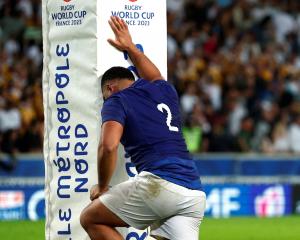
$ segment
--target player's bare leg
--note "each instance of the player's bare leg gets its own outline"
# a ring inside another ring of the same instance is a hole
[[[116,231],[115,227],[128,227],[128,225],[108,209],[101,203],[99,199],[96,199],[83,210],[80,217],[80,222],[82,226],[88,234],[92,240],[122,240],[124,239],[118,231]]]

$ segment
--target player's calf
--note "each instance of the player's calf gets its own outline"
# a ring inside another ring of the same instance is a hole
[[[116,231],[115,227],[125,227],[129,226],[125,223],[115,215],[100,202],[99,199],[96,199],[85,208],[82,212],[80,218],[80,222],[82,226],[88,234],[92,240],[124,240],[120,233]]]
[[[88,234],[91,239],[92,240],[124,240],[123,238],[113,227],[100,224],[97,223],[90,218],[85,210],[84,210],[81,215],[80,218],[80,222],[82,226]]]

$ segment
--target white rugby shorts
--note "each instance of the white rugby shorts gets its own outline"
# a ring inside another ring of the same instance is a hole
[[[155,175],[148,172],[142,172],[134,178],[113,187],[106,193],[99,197],[100,201],[109,209],[121,219],[129,225],[137,229],[143,230],[150,226],[151,230],[151,235],[163,237],[172,240],[199,240],[199,228],[204,215],[205,209],[206,196],[204,192],[196,190],[191,190],[165,180]]]

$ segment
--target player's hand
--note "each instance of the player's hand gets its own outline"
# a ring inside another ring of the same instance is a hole
[[[122,51],[126,51],[135,45],[133,44],[131,36],[129,32],[128,27],[125,21],[116,16],[112,16],[108,22],[109,22],[110,26],[113,31],[115,35],[115,40],[111,39],[108,39],[108,42],[113,46],[119,50]]]
[[[101,187],[97,184],[93,186],[92,187],[90,191],[90,200],[92,201],[98,198],[107,191],[108,191],[108,187],[104,188],[99,188]]]

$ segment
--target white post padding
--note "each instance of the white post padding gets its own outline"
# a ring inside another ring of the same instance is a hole
[[[99,113],[99,94],[100,90],[97,78],[97,39],[97,1],[59,0],[43,0],[43,28],[44,50],[44,77],[43,81],[45,118],[45,145],[44,149],[46,170],[46,217],[46,239],[89,239],[84,230],[80,227],[79,218],[81,211],[89,202],[89,188],[96,183],[96,161],[100,122]]]
[[[167,74],[166,18],[166,1],[158,0],[88,0],[43,0],[43,45],[44,57],[43,90],[45,121],[44,155],[46,172],[45,183],[46,205],[46,240],[53,240],[68,239],[77,240],[89,239],[79,222],[80,212],[90,203],[89,196],[89,188],[97,182],[97,152],[101,122],[100,115],[102,98],[99,77],[109,68],[113,66],[122,66],[134,69],[126,54],[119,52],[108,44],[107,38],[114,38],[113,34],[107,22],[111,15],[116,15],[127,21],[134,41],[160,69],[165,78]],[[124,152],[121,148],[118,163],[118,168],[111,183],[116,184],[127,179],[135,173],[125,166]],[[141,233],[130,228],[124,234],[125,240],[143,240],[148,238],[146,233]]]
[[[98,54],[99,60],[99,69],[102,74],[105,71],[110,67],[115,66],[119,66],[130,67],[131,64],[124,58],[124,54],[117,51],[107,43],[107,38],[113,38],[113,33],[108,24],[108,20],[110,16],[115,15],[125,20],[129,26],[129,29],[135,44],[139,44],[143,49],[146,54],[160,70],[165,79],[167,76],[167,44],[166,1],[162,0],[112,0],[114,1],[107,0],[103,0],[99,1],[101,5],[99,8],[99,42]]]

